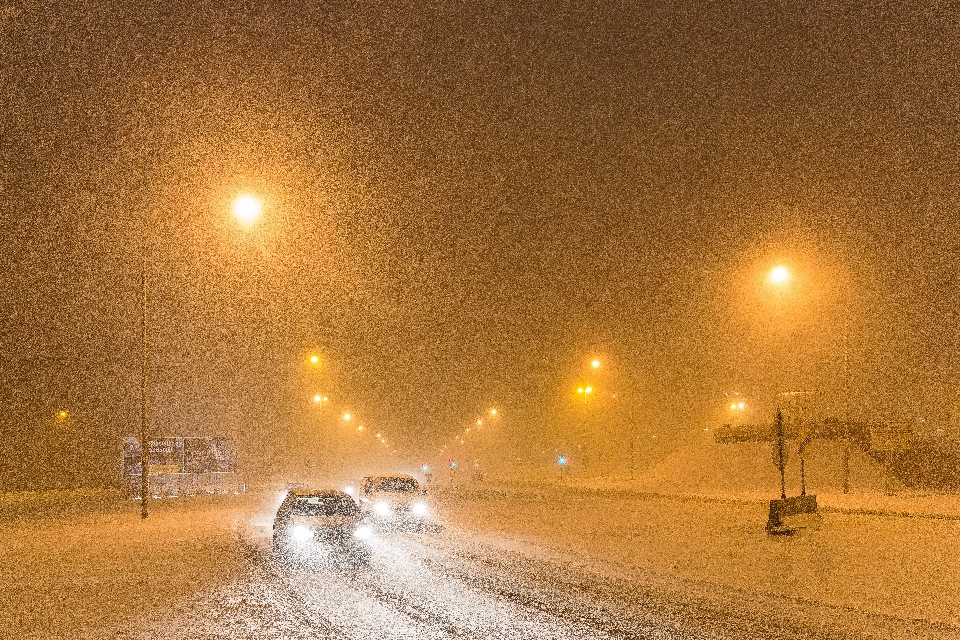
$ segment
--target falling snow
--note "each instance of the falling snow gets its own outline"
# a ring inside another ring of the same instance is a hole
[[[479,638],[960,637],[960,576],[953,560],[960,533],[960,296],[959,14],[948,2],[900,5],[638,3],[174,2],[137,6],[110,1],[59,6],[0,0],[0,620],[0,636],[23,638]],[[289,490],[354,500],[358,510],[307,523],[296,560],[274,544]],[[818,509],[764,527],[780,495]],[[414,479],[415,490],[366,492],[369,477]]]

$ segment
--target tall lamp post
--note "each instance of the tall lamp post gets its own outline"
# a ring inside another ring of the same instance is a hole
[[[141,466],[140,490],[141,496],[141,518],[145,520],[148,516],[148,475],[149,447],[146,402],[147,370],[147,360],[148,356],[146,334],[147,294],[146,287],[146,248],[144,247],[141,254],[141,371],[140,398],[140,432],[141,454],[140,458]]]
[[[843,316],[843,351],[842,355],[843,397],[843,425],[844,447],[842,455],[842,490],[844,494],[849,493],[851,445],[850,418],[850,377],[849,354],[850,313],[849,304],[849,285],[847,285],[843,296],[845,300]],[[787,284],[791,278],[791,274],[787,266],[779,265],[771,270],[768,277],[772,284],[779,287]]]
[[[141,519],[146,519],[148,515],[149,469],[149,432],[147,414],[147,382],[148,360],[147,327],[147,263],[148,243],[146,234],[141,246],[141,271],[140,275],[141,319],[140,333],[141,351],[140,403],[140,439],[141,447],[140,458],[141,468],[140,483],[141,505]],[[239,196],[233,203],[233,213],[243,225],[249,227],[259,218],[262,207],[261,201],[253,196],[246,194]]]
[[[582,444],[577,446],[581,449],[581,456],[585,469],[588,465],[589,455],[594,454],[593,449],[592,442],[587,443],[592,439],[590,431],[588,403],[590,397],[594,390],[590,385],[578,387],[577,392],[579,396],[583,401],[582,436],[581,440]]]

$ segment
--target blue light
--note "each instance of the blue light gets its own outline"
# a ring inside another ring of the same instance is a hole
[[[425,473],[429,472],[429,465],[424,464],[421,468],[423,473]]]
[[[557,461],[558,465],[562,465],[560,466],[566,465],[567,461],[568,460],[566,456],[562,455],[558,457]]]

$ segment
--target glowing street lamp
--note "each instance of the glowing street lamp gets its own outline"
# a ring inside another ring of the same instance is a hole
[[[343,416],[343,420],[346,421],[350,421],[352,417],[350,413],[344,413]]]
[[[320,361],[320,357],[319,356],[315,354],[311,354],[309,357],[309,361],[311,365],[315,365],[313,366],[319,365]]]
[[[262,202],[254,196],[249,194],[242,194],[236,198],[233,204],[233,211],[236,218],[245,226],[250,226],[258,220],[262,210]]]
[[[771,270],[768,277],[770,282],[775,285],[782,285],[786,283],[790,280],[791,274],[788,268],[782,265],[778,265]]]
[[[594,359],[591,363],[591,367],[594,369],[598,369],[601,365],[601,363],[598,359]]]
[[[57,413],[57,420],[62,422],[63,421],[67,419],[69,415],[67,411],[62,409]]]
[[[496,408],[492,408],[488,411],[491,416],[495,416],[499,413],[498,412]]]

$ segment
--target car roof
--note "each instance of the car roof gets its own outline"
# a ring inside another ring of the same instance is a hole
[[[297,497],[320,496],[328,496],[347,497],[353,499],[350,495],[341,490],[335,489],[320,489],[298,488],[289,491],[288,495],[293,495]]]
[[[388,473],[384,474],[373,474],[365,477],[364,479],[371,478],[394,478],[415,479],[413,475],[408,474],[392,473]]]

